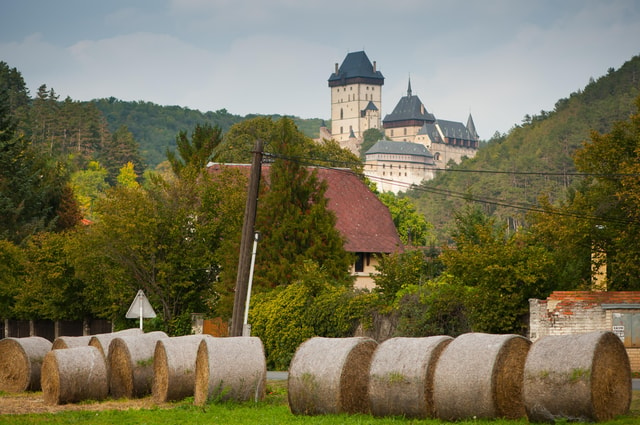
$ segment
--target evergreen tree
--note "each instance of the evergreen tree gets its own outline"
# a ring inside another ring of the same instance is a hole
[[[111,185],[117,184],[117,177],[122,167],[131,162],[136,176],[142,175],[144,167],[139,151],[139,147],[131,132],[123,125],[116,130],[105,142],[98,156],[101,160],[101,163],[107,171],[107,182]]]
[[[171,166],[174,173],[179,176],[187,172],[199,174],[204,170],[208,162],[212,159],[215,148],[222,142],[222,130],[218,127],[205,124],[203,125],[196,125],[190,141],[185,131],[181,131],[176,139],[177,149],[177,155],[174,151],[167,150],[167,158]]]
[[[6,87],[0,87],[0,218],[0,238],[5,238],[19,244],[27,237],[42,230],[52,229],[55,225],[58,210],[61,204],[66,178],[62,168],[57,164],[38,154],[30,145],[26,139],[16,133],[16,123],[10,112],[8,91]]]
[[[308,139],[297,130],[293,122],[287,118],[283,118],[275,123],[274,136],[270,143],[277,158],[271,167],[269,189],[259,203],[256,228],[262,234],[255,272],[255,282],[259,285],[270,287],[291,283],[295,270],[306,260],[313,260],[338,286],[352,283],[349,273],[352,257],[345,251],[343,238],[335,227],[336,219],[334,213],[327,209],[326,183],[319,180],[315,171],[302,165],[295,159],[301,156]]]

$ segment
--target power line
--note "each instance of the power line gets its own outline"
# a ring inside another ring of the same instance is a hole
[[[547,177],[549,176],[560,177],[605,177],[609,178],[624,177],[640,177],[640,173],[592,173],[570,172],[520,171],[486,170],[477,170],[450,168],[440,168],[414,165],[405,163],[404,167],[398,165],[399,169],[406,170],[431,171],[453,173],[465,173],[519,175],[527,175]],[[393,167],[386,167],[386,164],[367,164],[360,162],[333,160],[296,156],[288,156],[272,153],[265,153],[264,156],[276,159],[285,159],[308,165],[318,165],[318,163],[325,163],[340,164],[346,168],[355,167],[368,167],[385,168],[393,169]]]
[[[476,196],[466,193],[432,187],[422,186],[376,176],[367,175],[366,177],[373,182],[392,184],[397,186],[447,197],[463,199],[468,201],[532,212],[562,216],[595,221],[626,225],[633,224],[638,224],[637,221],[619,219],[611,217],[604,217],[574,212],[552,211],[547,210],[537,205],[533,205],[528,203],[515,203],[502,200]],[[318,162],[345,164],[357,164],[357,163],[341,161],[321,160],[305,157],[291,157],[275,154],[264,154],[273,158],[277,158],[299,163],[300,165],[315,166],[346,172],[352,172],[343,168],[339,168],[323,166],[319,166]],[[498,171],[497,174],[519,174],[566,175],[561,173],[515,173]],[[640,174],[618,174],[621,176],[640,176]],[[574,173],[573,175],[585,176],[595,174],[584,174]]]

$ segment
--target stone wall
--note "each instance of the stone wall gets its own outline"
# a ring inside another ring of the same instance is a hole
[[[625,343],[633,372],[640,372],[640,348],[631,346],[630,339],[623,336],[624,330],[614,329],[614,315],[640,313],[640,291],[597,292],[587,291],[554,291],[546,300],[530,299],[530,315],[529,338],[534,341],[543,336],[550,335],[576,334],[603,330],[616,332]]]

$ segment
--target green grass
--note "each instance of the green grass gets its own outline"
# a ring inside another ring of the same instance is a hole
[[[193,398],[174,403],[168,408],[157,408],[137,410],[68,411],[52,414],[0,415],[0,424],[73,424],[110,425],[115,423],[132,424],[160,425],[187,424],[282,425],[294,424],[349,425],[363,424],[380,425],[392,424],[397,425],[432,425],[446,423],[438,420],[412,420],[399,417],[385,418],[374,418],[369,415],[345,415],[295,416],[290,413],[287,403],[286,383],[269,383],[266,399],[259,403],[216,403],[201,407],[193,406]],[[632,423],[640,423],[640,392],[635,391],[630,415],[604,423],[612,425],[620,425]],[[527,419],[517,421],[499,420],[471,420],[455,422],[456,425],[486,424],[497,425],[507,425],[528,424]]]

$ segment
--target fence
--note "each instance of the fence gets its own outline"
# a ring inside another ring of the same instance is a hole
[[[0,326],[0,339],[9,337],[22,338],[20,337],[39,336],[45,338],[53,342],[58,336],[78,336],[112,332],[112,322],[104,319],[90,319],[83,321],[66,321],[62,320],[58,321],[46,320],[18,320],[4,319],[3,326]]]

